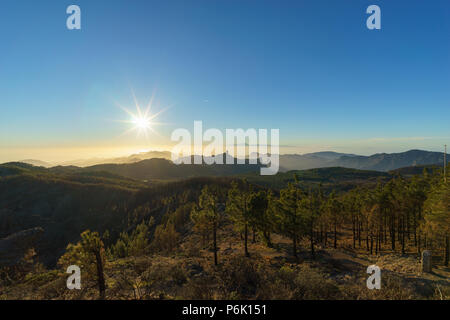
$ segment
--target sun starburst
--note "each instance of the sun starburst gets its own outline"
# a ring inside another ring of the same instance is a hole
[[[163,123],[156,121],[158,116],[162,113],[167,110],[167,108],[163,109],[158,112],[152,114],[151,112],[154,99],[154,94],[151,98],[144,111],[139,104],[133,91],[132,93],[134,102],[136,110],[134,112],[127,108],[119,104],[116,104],[129,115],[129,120],[120,120],[120,122],[128,123],[132,124],[132,127],[125,131],[123,134],[127,134],[131,132],[137,132],[137,137],[143,135],[148,138],[150,132],[158,135],[158,133],[154,127]]]

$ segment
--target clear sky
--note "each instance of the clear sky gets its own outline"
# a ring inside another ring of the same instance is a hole
[[[205,128],[279,128],[283,154],[329,150],[365,154],[380,152],[399,152],[414,148],[440,151],[444,142],[450,145],[450,0],[413,1],[389,0],[298,0],[294,1],[234,0],[151,1],[61,0],[1,0],[0,8],[0,162],[30,158],[52,161],[123,154],[144,149],[166,149],[170,144],[170,133],[177,128],[192,129],[194,120],[202,120]],[[156,120],[161,122],[147,138],[132,133],[124,134],[132,125],[115,120],[128,120],[129,116],[119,105],[134,111],[133,90],[140,104],[145,105],[154,93],[153,113],[169,107]],[[373,3],[381,7],[381,30],[367,30],[365,9]],[[66,8],[71,4],[79,5],[82,12],[82,30],[68,30]]]

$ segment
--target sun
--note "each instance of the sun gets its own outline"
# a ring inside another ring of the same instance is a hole
[[[151,123],[150,119],[142,117],[138,118],[135,118],[131,121],[134,123],[135,127],[142,130],[149,129],[151,128]]]
[[[150,132],[158,134],[154,128],[154,127],[163,124],[156,121],[157,117],[167,109],[164,109],[156,113],[152,114],[151,112],[153,101],[154,96],[151,98],[144,111],[143,111],[136,98],[133,91],[133,97],[135,105],[136,111],[134,112],[118,104],[117,105],[126,112],[129,116],[129,120],[122,120],[119,122],[129,123],[133,126],[123,133],[126,134],[133,131],[137,132],[137,137],[143,135],[148,138]]]

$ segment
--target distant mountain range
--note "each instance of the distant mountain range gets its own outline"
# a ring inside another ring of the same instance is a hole
[[[71,166],[88,168],[95,171],[106,171],[133,178],[144,179],[161,179],[198,176],[203,174],[217,176],[242,173],[254,170],[259,170],[260,165],[230,166],[212,165],[190,166],[186,165],[176,166],[171,161],[171,153],[167,151],[151,151],[131,155],[126,157],[112,158],[100,158],[65,162],[60,165],[57,170]],[[331,167],[340,167],[364,170],[372,170],[385,172],[406,167],[426,165],[443,165],[444,153],[419,150],[411,150],[406,152],[396,153],[382,153],[366,156],[328,151],[304,154],[288,154],[280,155],[280,171],[284,172],[292,170],[302,170]],[[50,163],[29,159],[20,162],[48,168],[53,167]],[[230,158],[229,154],[224,154],[224,164],[225,157]]]
[[[140,161],[135,163],[123,164],[103,164],[82,168],[86,171],[92,172],[97,171],[107,172],[130,178],[141,180],[167,180],[196,177],[227,176],[259,171],[261,165],[252,165],[248,164],[238,165],[224,165],[218,164],[206,165],[208,164],[194,165],[184,164],[176,165],[170,160],[159,158],[154,158]]]
[[[52,164],[44,161],[31,159],[27,159],[18,161],[19,162],[28,164],[39,167],[45,167],[47,168],[52,167]]]
[[[128,156],[112,158],[100,158],[80,159],[74,160],[55,163],[52,163],[34,159],[19,160],[18,162],[44,167],[48,168],[58,166],[70,166],[85,167],[92,166],[100,164],[110,164],[108,163],[120,164],[135,163],[143,160],[156,158],[160,158],[170,160],[171,158],[171,152],[167,151],[150,151],[148,152],[143,152],[135,154]]]
[[[171,158],[171,152],[167,151],[151,151],[147,152],[143,152],[135,154],[128,156],[113,158],[101,158],[83,159],[72,161],[68,161],[57,164],[64,166],[68,165],[75,166],[84,167],[96,165],[101,164],[107,164],[111,163],[118,164],[124,164],[135,163],[144,160],[156,158],[160,158],[170,160]]]
[[[389,154],[385,153],[376,154],[369,156],[363,156],[351,154],[346,154],[331,152],[320,152],[301,155],[296,154],[290,155],[280,155],[280,170],[283,171],[330,167],[341,167],[365,170],[372,170],[385,172],[405,167],[413,166],[437,164],[442,165],[444,160],[444,154],[439,152],[434,152],[419,150],[411,150],[406,152]]]
[[[333,167],[335,162],[340,158],[344,156],[351,157],[356,155],[328,151],[324,152],[320,152],[304,154],[286,154],[280,156],[280,171],[298,170],[302,170],[316,168],[329,167]]]

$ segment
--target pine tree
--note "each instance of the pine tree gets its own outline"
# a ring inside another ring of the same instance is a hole
[[[434,238],[441,238],[444,243],[444,265],[448,267],[449,261],[449,253],[450,218],[450,188],[448,183],[444,182],[440,182],[433,187],[425,204],[425,223],[431,231]]]
[[[334,244],[333,246],[336,250],[337,246],[337,230],[340,225],[342,222],[342,206],[338,199],[337,199],[334,190],[330,195],[328,200],[326,204],[326,209],[328,216],[329,216],[333,226],[334,240]]]
[[[299,208],[303,229],[308,236],[310,244],[310,253],[312,258],[315,258],[315,250],[314,246],[315,240],[314,234],[316,226],[317,221],[319,221],[320,216],[323,209],[324,197],[320,186],[316,191],[310,190],[307,196],[302,198],[299,202],[298,206]]]
[[[219,207],[219,199],[217,190],[213,190],[210,186],[205,186],[202,190],[201,194],[198,201],[198,205],[195,205],[191,213],[191,218],[194,223],[197,230],[211,230],[213,238],[214,265],[218,265],[218,259],[217,254],[218,250],[217,243],[217,232],[219,228],[223,218],[223,213]]]
[[[244,253],[246,257],[249,257],[250,255],[248,251],[248,234],[249,226],[254,220],[250,211],[250,200],[252,196],[252,192],[251,188],[246,180],[243,180],[241,189],[236,181],[232,181],[232,187],[228,193],[228,197],[226,205],[226,212],[230,215],[231,219],[239,230],[243,230],[244,234]]]
[[[251,194],[249,201],[249,212],[251,219],[251,223],[254,230],[261,232],[265,241],[268,246],[271,246],[270,237],[270,233],[273,227],[273,220],[271,216],[271,210],[269,210],[269,202],[267,193],[264,191],[259,191]]]
[[[301,191],[296,188],[293,183],[289,183],[288,186],[280,191],[280,195],[279,206],[278,214],[280,222],[280,231],[287,236],[292,240],[292,248],[294,257],[297,258],[297,243],[299,239],[302,234],[303,228],[303,223],[300,208],[301,195]]]
[[[100,299],[104,299],[106,289],[104,272],[105,254],[104,245],[98,233],[87,230],[82,233],[80,242],[74,245],[73,244],[69,244],[64,255],[59,259],[58,264],[66,268],[70,265],[76,265],[80,267],[84,275],[83,279],[89,279],[90,276],[97,282]]]

